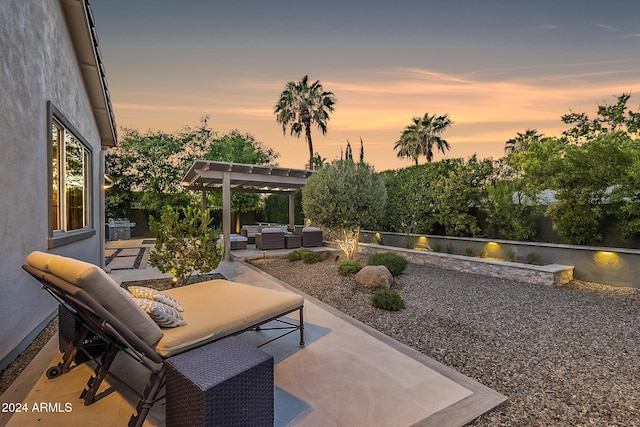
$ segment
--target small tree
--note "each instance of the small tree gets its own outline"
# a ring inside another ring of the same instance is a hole
[[[315,172],[308,180],[302,191],[302,202],[305,215],[321,226],[340,233],[339,245],[345,253],[348,259],[354,259],[357,253],[359,234],[362,227],[375,225],[382,216],[386,200],[386,188],[382,179],[365,163],[355,163],[350,160],[337,160]]]
[[[162,272],[171,274],[176,278],[179,286],[186,284],[191,275],[196,271],[203,275],[217,268],[223,252],[218,244],[219,232],[209,227],[211,223],[210,215],[208,210],[203,213],[197,208],[189,207],[182,210],[184,218],[180,218],[180,213],[169,206],[165,206],[162,211],[160,222],[150,216],[150,227],[153,234],[157,238],[155,248],[150,252],[149,264]]]

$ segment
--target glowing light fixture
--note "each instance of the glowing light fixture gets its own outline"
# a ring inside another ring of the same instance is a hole
[[[109,174],[105,174],[104,177],[104,183],[102,187],[105,190],[111,188],[115,185],[115,181]]]

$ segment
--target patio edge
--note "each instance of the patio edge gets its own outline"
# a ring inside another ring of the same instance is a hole
[[[241,263],[249,268],[262,275],[269,276],[272,280],[288,290],[299,295],[344,321],[429,368],[441,375],[471,391],[471,395],[442,410],[412,425],[418,427],[436,426],[450,427],[467,425],[483,415],[490,412],[505,403],[509,398],[443,364],[348,315],[274,277],[254,266],[244,261],[234,261]]]

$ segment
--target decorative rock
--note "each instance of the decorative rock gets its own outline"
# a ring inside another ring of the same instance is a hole
[[[354,276],[357,283],[365,286],[372,287],[390,288],[394,282],[394,278],[387,268],[388,267],[377,265],[379,266],[366,266],[363,268]]]

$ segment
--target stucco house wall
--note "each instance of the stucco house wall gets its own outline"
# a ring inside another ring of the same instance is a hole
[[[70,31],[69,16],[64,7],[80,8],[78,16],[86,16],[84,0],[1,0],[0,6],[0,276],[0,370],[22,350],[56,313],[57,306],[51,297],[42,290],[38,283],[21,269],[27,254],[34,250],[47,251],[76,258],[101,265],[104,251],[104,206],[101,188],[104,172],[103,140],[95,113],[89,97],[89,88],[83,78],[83,64],[78,63],[77,42]],[[48,105],[49,101],[65,117],[91,148],[91,227],[94,232],[80,240],[51,248],[49,242],[49,138]]]

